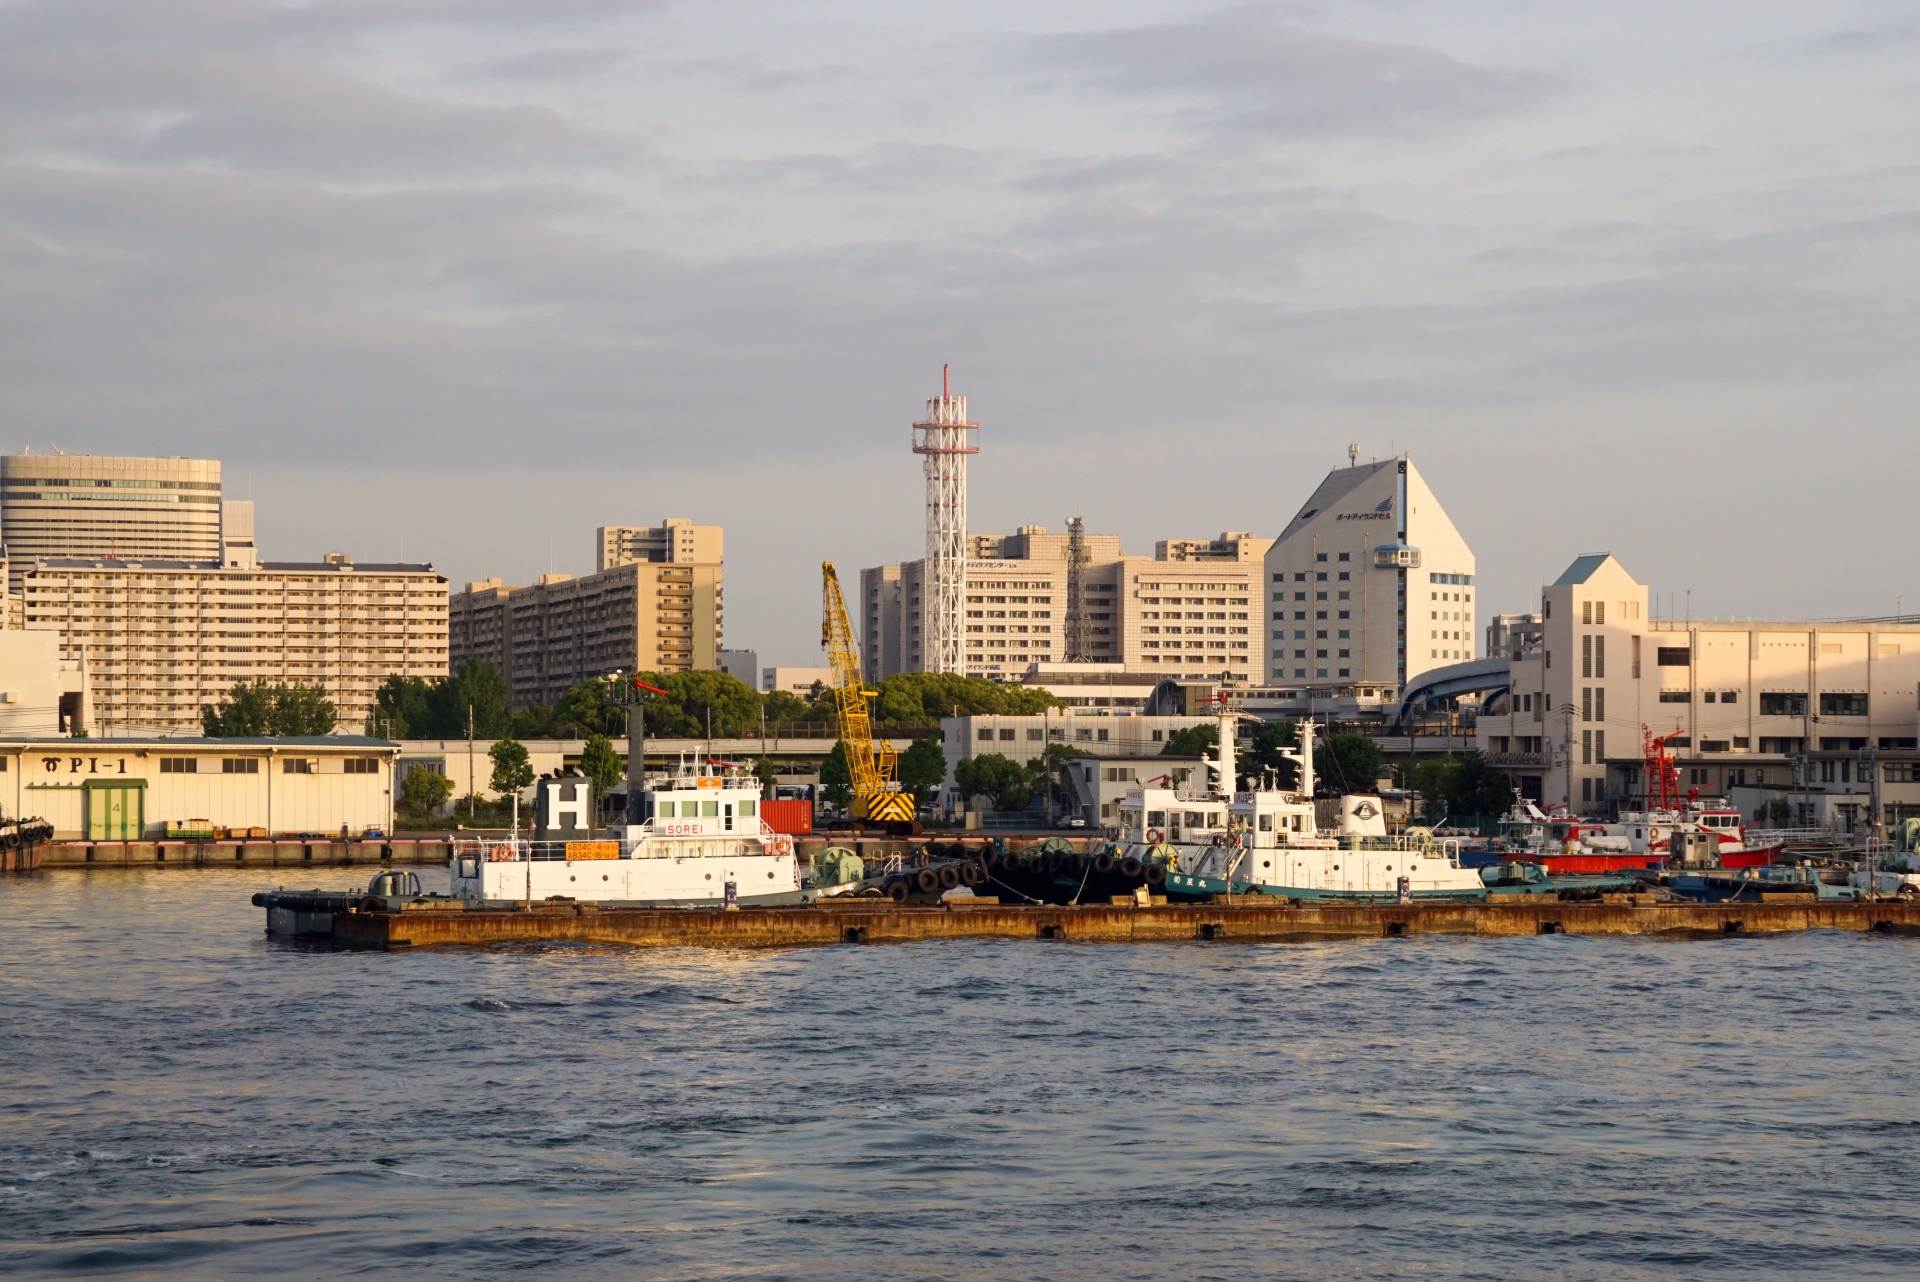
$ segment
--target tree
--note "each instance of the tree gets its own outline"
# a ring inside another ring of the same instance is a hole
[[[819,775],[820,786],[828,801],[843,809],[852,802],[852,777],[847,763],[844,741],[837,741],[821,764]]]
[[[400,807],[403,812],[424,817],[431,816],[451,798],[454,786],[450,778],[424,768],[417,767],[409,771],[402,785]]]
[[[207,737],[322,736],[332,733],[338,719],[335,708],[318,685],[271,683],[259,678],[251,682],[239,682],[218,706],[202,705],[203,732]]]
[[[767,757],[761,757],[756,761],[755,772],[761,788],[762,799],[773,799],[775,795],[776,777],[773,763]]]
[[[1319,795],[1335,796],[1345,793],[1368,793],[1375,789],[1385,763],[1376,741],[1369,736],[1349,733],[1331,735],[1325,745],[1316,752],[1315,761],[1316,784]]]
[[[1792,818],[1792,805],[1784,798],[1778,797],[1767,803],[1765,810],[1766,818],[1770,820],[1774,827],[1781,828],[1789,826]]]
[[[1027,768],[997,752],[978,755],[961,761],[954,770],[955,781],[966,797],[987,796],[996,810],[1017,810],[1025,807],[1031,795],[1031,774]]]
[[[624,764],[614,749],[612,740],[603,734],[595,733],[588,736],[584,745],[580,762],[580,770],[592,783],[597,797],[605,797],[609,791],[622,777]]]
[[[959,715],[1039,715],[1048,708],[1061,706],[1060,701],[1044,690],[948,673],[904,672],[887,678],[880,683],[873,713],[876,720],[900,724],[935,725],[944,717]]]
[[[1479,816],[1503,814],[1511,806],[1514,794],[1511,780],[1491,767],[1478,753],[1469,753],[1462,757],[1436,757],[1420,762],[1415,771],[1415,779],[1425,813],[1431,820],[1446,816]]]
[[[1049,743],[1040,758],[1031,759],[1028,764],[1030,775],[1036,783],[1040,784],[1043,797],[1050,796],[1064,806],[1069,801],[1070,787],[1064,782],[1063,769],[1066,762],[1082,754],[1077,750],[1064,743]]]
[[[534,775],[526,748],[516,740],[503,737],[489,749],[489,756],[493,764],[489,787],[495,792],[504,796],[518,794],[534,782]]]
[[[1218,729],[1216,725],[1200,725],[1183,728],[1169,735],[1159,755],[1193,757],[1210,755],[1218,743]]]
[[[428,734],[432,719],[431,702],[433,686],[426,678],[390,675],[376,691],[374,709],[369,714],[366,733],[396,739],[413,739],[441,736]]]
[[[1255,733],[1242,773],[1257,776],[1271,772],[1277,787],[1289,789],[1298,785],[1298,768],[1295,762],[1281,755],[1281,749],[1297,749],[1300,741],[1299,723],[1292,721],[1265,723]]]
[[[928,804],[946,776],[947,770],[944,745],[936,738],[923,738],[917,740],[898,758],[897,775],[902,788],[914,793],[919,804]]]
[[[787,691],[774,691],[763,696],[762,707],[765,720],[769,722],[806,722],[818,719],[815,708]]]
[[[493,664],[469,657],[451,676],[433,682],[426,701],[428,718],[418,733],[423,738],[465,738],[468,734],[470,707],[472,711],[472,732],[476,738],[500,738],[510,733],[512,720],[509,687],[504,677]]]
[[[655,697],[646,706],[646,721],[649,733],[664,737],[699,738],[708,734],[708,715],[710,711],[713,736],[720,739],[757,736],[763,696],[728,673],[702,670],[669,674],[641,673],[642,679],[669,692]]]

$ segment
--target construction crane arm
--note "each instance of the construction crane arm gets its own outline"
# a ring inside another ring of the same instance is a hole
[[[876,695],[864,687],[856,641],[833,563],[823,562],[822,646],[829,654],[840,739],[852,783],[855,817],[911,822],[914,813],[912,799],[893,790],[896,756],[891,745],[873,739],[866,701]]]

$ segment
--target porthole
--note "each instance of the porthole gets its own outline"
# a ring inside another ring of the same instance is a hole
[[[603,875],[603,882],[608,881],[610,877],[607,875]]]
[[[1263,861],[1261,866],[1264,868],[1268,868],[1271,866],[1270,861]]]
[[[578,880],[576,876],[569,876],[570,883]]]
[[[705,880],[712,880],[712,876],[710,873],[705,875]]]

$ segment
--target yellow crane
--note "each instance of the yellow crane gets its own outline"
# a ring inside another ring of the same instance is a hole
[[[854,819],[877,823],[913,825],[915,815],[915,797],[899,790],[895,781],[896,753],[890,744],[873,740],[866,701],[878,695],[864,687],[857,644],[832,562],[823,562],[824,598],[822,645],[830,655],[840,740],[852,782]]]

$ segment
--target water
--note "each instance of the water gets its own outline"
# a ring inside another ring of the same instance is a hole
[[[0,1271],[19,1275],[757,1278],[1432,1278],[1912,1277],[1919,1273],[1918,942],[1834,933],[1717,941],[1420,938],[1304,945],[1139,946],[982,942],[742,953],[559,948],[376,955],[319,952],[266,941],[247,896],[272,874],[166,870],[0,879]]]

